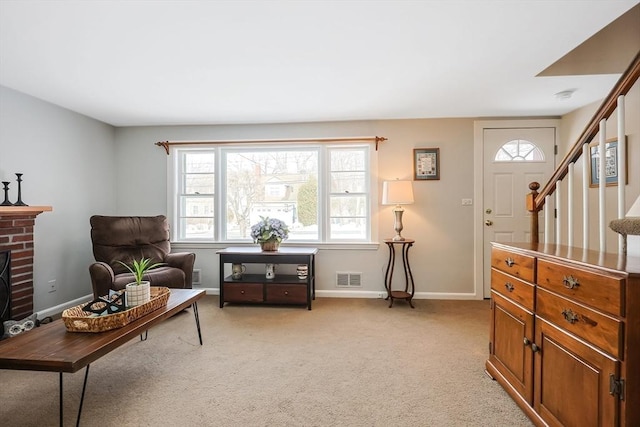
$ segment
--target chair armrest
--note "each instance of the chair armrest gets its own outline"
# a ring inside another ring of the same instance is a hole
[[[101,262],[92,263],[89,268],[94,296],[95,299],[101,296],[108,295],[109,291],[112,287],[115,277],[113,270],[107,263]]]
[[[181,269],[185,275],[185,288],[192,288],[192,282],[193,270],[196,256],[195,253],[180,252],[178,253],[168,253],[165,258],[165,262],[168,266]]]

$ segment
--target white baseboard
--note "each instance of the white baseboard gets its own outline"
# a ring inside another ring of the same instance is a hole
[[[386,298],[386,291],[368,291],[346,290],[316,290],[316,296],[334,298],[368,298],[372,299],[379,298]],[[430,299],[453,300],[471,300],[476,299],[475,293],[445,293],[423,292],[415,292],[413,299]]]
[[[93,298],[93,294],[88,294],[88,295],[76,299],[59,305],[42,310],[37,312],[37,319],[41,320],[48,316],[54,316],[59,314],[63,312],[64,310],[92,300]]]
[[[414,295],[414,299],[428,299],[451,300],[474,300],[478,299],[475,293],[447,293],[425,292],[418,292]]]
[[[379,291],[349,290],[316,290],[316,297],[339,298],[366,298],[370,299],[385,298],[386,296],[386,291]]]
[[[382,298],[386,298],[386,291],[341,290],[316,290],[316,297],[337,298],[367,298],[371,299]],[[430,299],[453,300],[472,300],[477,299],[475,293],[446,293],[424,292],[416,292],[413,299]],[[200,289],[205,290],[207,295],[219,295],[219,288],[205,288],[197,287]]]
[[[326,298],[366,298],[371,299],[382,298],[386,298],[386,291],[369,291],[347,290],[316,290],[316,296]],[[93,300],[93,294],[89,294],[76,299],[38,312],[37,318],[41,320],[46,317],[58,315],[66,309]],[[413,299],[429,299],[452,300],[472,300],[477,299],[474,293],[445,293],[423,292],[416,292]],[[205,290],[207,295],[219,295],[219,288],[207,288],[195,286],[194,289],[200,289]]]

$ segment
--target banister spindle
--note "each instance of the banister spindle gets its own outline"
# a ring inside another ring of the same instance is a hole
[[[569,165],[568,181],[567,208],[567,218],[568,222],[567,237],[567,245],[571,248],[574,244],[573,215],[574,193],[574,169],[575,163],[571,162]]]
[[[562,240],[562,185],[561,187],[562,181],[558,180],[556,184],[555,199],[555,244],[561,244]]]
[[[620,95],[617,100],[618,118],[617,124],[618,146],[618,219],[623,219],[626,214],[626,192],[625,194],[627,173],[626,168],[626,141],[625,118],[625,95]],[[620,254],[624,253],[624,238],[622,234],[618,234],[618,253]]]
[[[605,172],[606,164],[606,119],[602,119],[600,122],[599,135],[600,135],[598,156],[599,160],[599,167],[598,171],[599,177],[599,224],[600,252],[602,253],[606,252],[606,170]]]
[[[589,249],[590,238],[589,231],[589,194],[590,182],[589,169],[590,163],[589,144],[585,143],[582,148],[583,150],[582,158],[583,164],[583,204],[582,208],[583,214],[583,248]]]
[[[544,210],[545,222],[544,232],[545,234],[545,244],[554,243],[551,241],[552,237],[551,233],[553,217],[551,206],[551,195],[547,195],[545,198]]]

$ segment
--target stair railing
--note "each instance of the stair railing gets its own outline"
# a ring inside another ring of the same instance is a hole
[[[589,211],[587,207],[589,182],[588,169],[585,162],[589,161],[589,145],[598,134],[600,134],[599,155],[605,156],[606,122],[618,108],[618,135],[625,135],[624,116],[624,99],[626,95],[640,77],[640,51],[622,75],[588,123],[579,137],[549,180],[539,192],[540,184],[533,181],[529,186],[530,192],[526,197],[526,208],[531,214],[531,223],[530,227],[532,243],[539,244],[539,212],[545,207],[545,241],[549,239],[552,217],[547,209],[552,195],[557,196],[556,206],[560,206],[559,200],[559,192],[556,192],[558,183],[569,174],[569,214],[571,219],[573,207],[573,165],[584,155],[585,165],[583,172],[583,203],[585,207],[583,211],[583,248],[589,248]],[[599,181],[599,214],[600,248],[601,252],[605,252],[605,234],[606,228],[604,212],[604,201],[606,182],[603,162],[600,162]],[[624,167],[626,160],[624,137],[618,145],[620,185],[618,187],[618,217],[624,217],[624,181],[626,174]],[[571,227],[568,235],[569,245],[573,245],[573,233]],[[557,231],[561,227],[558,220]],[[621,237],[620,247],[623,245]]]

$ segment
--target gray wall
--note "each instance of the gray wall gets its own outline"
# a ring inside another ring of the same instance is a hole
[[[0,86],[0,179],[15,182],[15,171],[24,173],[23,199],[30,205],[53,205],[53,212],[41,214],[36,221],[35,234],[34,304],[36,310],[48,309],[88,295],[91,291],[88,267],[92,260],[88,218],[94,214],[151,215],[167,213],[167,155],[154,142],[166,140],[301,138],[341,136],[383,136],[390,139],[380,146],[376,176],[380,188],[383,180],[412,178],[412,149],[439,147],[441,156],[441,181],[414,182],[415,204],[405,207],[403,235],[417,240],[410,253],[418,298],[472,298],[477,295],[473,281],[473,207],[461,206],[461,198],[473,198],[474,175],[473,164],[474,119],[429,119],[258,125],[139,127],[117,128]],[[320,296],[375,296],[383,290],[383,278],[388,254],[386,245],[372,249],[323,249],[318,257],[318,288]],[[634,167],[640,160],[637,113],[640,102],[637,85],[630,97],[627,114],[630,124],[630,204],[637,198],[640,169]],[[194,250],[197,254],[196,268],[202,269],[203,287],[217,288],[217,258],[214,251],[222,245],[176,245],[178,250]],[[593,106],[562,118],[563,141],[572,140],[583,127]],[[335,287],[335,271],[358,271],[363,273],[363,288],[355,294]],[[392,206],[378,206],[379,212],[375,217],[379,239],[393,236]],[[57,279],[59,291],[47,293],[47,281]],[[15,199],[15,183],[10,198]],[[566,150],[566,142],[560,148]]]
[[[93,261],[89,234],[89,216],[95,213],[115,213],[114,179],[117,174],[114,159],[114,127],[4,87],[0,86],[0,177],[2,181],[11,181],[10,201],[15,202],[17,197],[16,171],[23,173],[22,197],[24,202],[30,205],[50,205],[54,210],[37,216],[34,234],[35,239],[34,280],[34,307],[36,311],[59,305],[92,292],[87,266]],[[47,291],[47,282],[55,279],[59,289],[52,294]]]
[[[412,162],[413,148],[439,147],[441,156],[441,181],[414,182],[415,204],[405,207],[403,236],[417,240],[410,252],[410,260],[416,283],[416,291],[419,297],[470,298],[474,295],[473,272],[473,208],[461,205],[461,198],[473,198],[473,119],[424,119],[420,120],[407,120],[255,125],[145,127],[119,128],[116,132],[116,162],[122,172],[117,177],[117,205],[119,214],[141,213],[154,214],[167,212],[167,157],[163,149],[154,145],[156,141],[175,140],[191,140],[297,138],[359,136],[383,136],[389,139],[379,147],[377,174],[380,188],[384,179],[412,179],[413,169]],[[361,296],[375,296],[384,289],[384,270],[389,249],[383,244],[376,249],[322,249],[317,261],[319,295],[355,295],[335,286],[335,271],[363,272],[363,287],[359,290]],[[218,288],[216,251],[219,245],[185,245],[179,248],[197,252],[196,268],[202,269],[203,287]],[[390,206],[379,206],[379,214],[373,218],[378,222],[378,235],[380,239],[393,237],[393,215]]]

